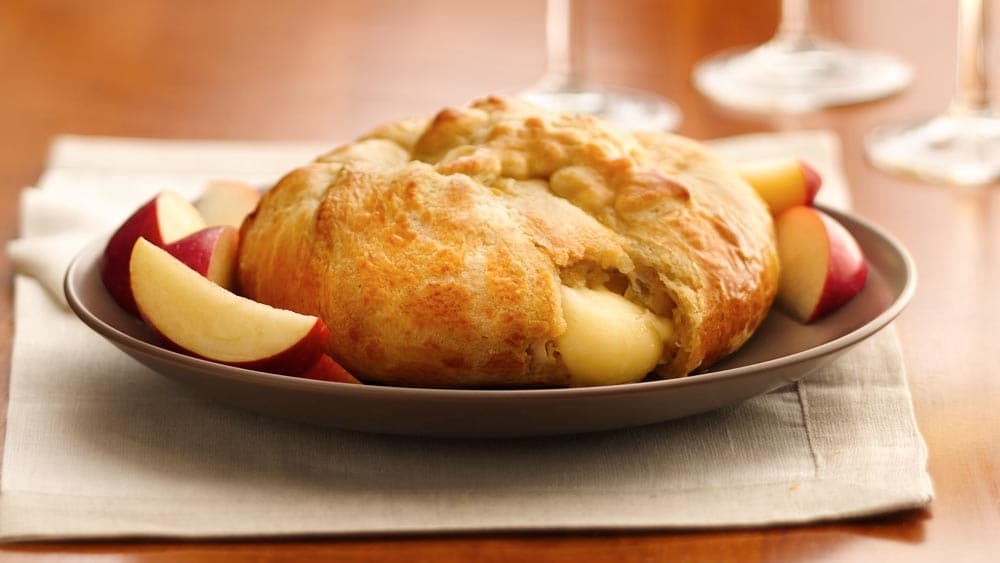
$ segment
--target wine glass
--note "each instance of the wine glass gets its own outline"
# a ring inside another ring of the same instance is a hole
[[[1000,116],[991,104],[988,80],[987,45],[988,0],[961,0],[959,12],[957,85],[956,92],[950,104],[942,114],[922,121],[882,126],[871,132],[865,140],[865,148],[872,163],[884,170],[912,175],[929,181],[960,185],[979,185],[1000,181]]]
[[[580,0],[546,0],[546,24],[547,66],[545,74],[535,85],[517,95],[521,98],[547,109],[568,113],[586,113],[598,116],[631,130],[662,131],[674,129],[680,123],[681,113],[673,103],[652,93],[634,90],[608,88],[589,83],[582,77],[583,53],[581,48],[582,22],[578,7],[574,9],[574,3]]]
[[[736,49],[717,54],[698,64],[693,73],[694,85],[708,98],[722,105],[748,111],[797,113],[833,106],[869,101],[890,95],[906,87],[912,79],[912,70],[909,65],[888,54],[853,49],[836,42],[818,37],[811,29],[810,0],[782,0],[781,18],[777,32],[768,42],[751,49]]]

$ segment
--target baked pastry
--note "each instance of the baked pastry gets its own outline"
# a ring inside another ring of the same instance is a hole
[[[668,133],[626,133],[595,117],[552,114],[520,101],[492,96],[462,108],[447,108],[431,119],[413,119],[387,125],[288,174],[269,190],[243,225],[238,273],[242,293],[256,300],[324,318],[331,332],[329,353],[359,378],[384,384],[447,387],[593,385],[686,375],[738,349],[751,335],[767,313],[776,292],[778,266],[771,216],[753,189],[699,143]]]

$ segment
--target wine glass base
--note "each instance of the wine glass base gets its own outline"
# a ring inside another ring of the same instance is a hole
[[[705,60],[695,68],[693,76],[696,87],[707,97],[720,105],[756,112],[805,112],[828,107],[870,101],[891,95],[906,87],[912,79],[912,69],[902,61],[889,55],[851,49],[829,42],[813,41],[792,45],[775,40],[753,49],[725,52]]]
[[[875,166],[887,171],[916,177],[927,181],[967,186],[988,184],[1000,181],[1000,115],[950,115],[946,114],[921,122],[883,126],[872,131],[865,140],[865,147],[869,159]]]
[[[588,87],[577,89],[532,89],[520,93],[519,97],[540,107],[561,113],[590,114],[607,120],[627,130],[640,131],[667,131],[675,129],[681,121],[681,112],[674,104],[663,98],[647,92],[628,90],[612,90],[594,87]]]

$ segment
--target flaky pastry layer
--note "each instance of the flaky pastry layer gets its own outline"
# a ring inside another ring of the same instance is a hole
[[[764,318],[775,295],[778,271],[772,221],[764,204],[743,180],[699,143],[667,133],[626,133],[594,117],[553,114],[516,100],[490,96],[462,108],[447,108],[431,119],[414,119],[386,125],[289,173],[267,192],[242,229],[238,279],[245,295],[269,304],[323,317],[331,331],[330,354],[359,377],[380,383],[420,386],[562,386],[571,382],[554,341],[565,330],[559,286],[605,287],[673,322],[674,332],[655,371],[661,377],[682,377],[741,347]]]

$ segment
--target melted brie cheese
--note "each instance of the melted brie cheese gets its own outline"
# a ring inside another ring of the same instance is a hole
[[[673,325],[669,319],[661,317],[613,292],[604,289],[574,288],[561,286],[563,316],[566,323],[566,331],[556,339],[556,345],[563,361],[571,375],[571,386],[607,385],[639,381],[655,368],[663,353],[665,343],[673,338]]]

